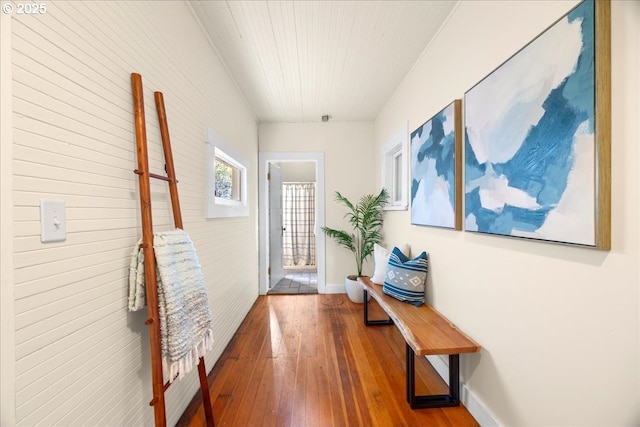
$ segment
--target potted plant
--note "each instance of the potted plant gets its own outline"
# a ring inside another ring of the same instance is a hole
[[[339,192],[335,191],[335,200],[349,210],[345,215],[352,228],[351,232],[322,226],[322,231],[328,236],[334,239],[339,245],[348,249],[353,253],[356,264],[356,274],[348,275],[345,281],[347,293],[351,301],[362,303],[364,299],[361,285],[357,282],[357,278],[362,276],[363,263],[373,253],[374,244],[382,242],[381,230],[383,222],[383,208],[388,202],[389,196],[387,190],[383,188],[378,195],[369,194],[362,196],[358,203],[354,204]]]

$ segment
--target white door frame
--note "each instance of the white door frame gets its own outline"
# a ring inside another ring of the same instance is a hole
[[[272,162],[303,162],[312,161],[316,163],[316,240],[317,244],[316,251],[317,261],[318,293],[326,293],[325,264],[325,237],[321,230],[325,223],[325,198],[324,175],[324,152],[259,152],[258,178],[259,192],[259,269],[259,295],[266,295],[268,286],[269,244],[269,229],[268,216],[269,212],[268,199],[269,201],[267,176],[268,170],[268,164]]]

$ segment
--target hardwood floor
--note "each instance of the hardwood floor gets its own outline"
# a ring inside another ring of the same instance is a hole
[[[365,327],[362,318],[362,305],[351,303],[344,294],[331,295],[268,295],[259,298],[210,374],[209,381],[216,427],[227,426],[372,426],[387,427],[391,426],[468,427],[479,425],[464,407],[411,410],[405,399],[405,343],[395,326]],[[447,393],[447,386],[424,358],[416,360],[417,393]],[[199,392],[176,425],[183,427],[205,426]],[[370,318],[384,317],[371,302]]]

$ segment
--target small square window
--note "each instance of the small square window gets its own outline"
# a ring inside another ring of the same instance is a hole
[[[217,203],[236,202],[241,202],[242,167],[237,165],[230,157],[220,150],[215,148],[214,167],[215,171],[214,186],[214,193]]]
[[[207,175],[208,182],[207,213],[207,218],[242,216],[248,216],[247,195],[247,170],[241,158],[231,146],[210,130],[208,136]]]
[[[406,123],[382,146],[382,185],[389,192],[390,198],[390,202],[386,205],[385,210],[408,210],[407,195],[408,178],[407,163],[408,127]]]
[[[402,174],[403,170],[403,163],[404,159],[402,151],[398,150],[393,156],[393,188],[391,196],[392,204],[397,204],[402,202],[403,192],[403,178]]]

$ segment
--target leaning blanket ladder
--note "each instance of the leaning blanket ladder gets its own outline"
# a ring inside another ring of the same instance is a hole
[[[166,427],[165,392],[170,386],[171,382],[164,383],[163,377],[160,326],[158,307],[156,261],[153,246],[153,228],[151,204],[150,177],[168,182],[175,228],[183,229],[182,219],[177,190],[177,184],[162,92],[155,92],[154,96],[158,115],[165,161],[166,176],[150,173],[149,168],[144,107],[144,102],[141,76],[133,72],[131,76],[135,124],[138,168],[134,172],[139,178],[142,227],[142,246],[144,256],[148,318],[145,323],[149,326],[153,395],[150,405],[154,407],[155,427]],[[200,357],[198,367],[199,377],[206,422],[208,427],[214,427],[214,422],[204,358]]]

